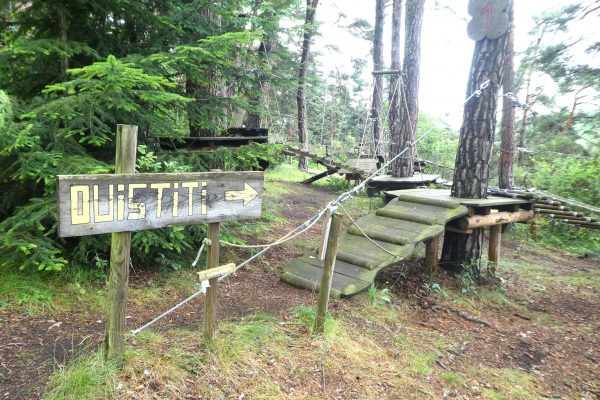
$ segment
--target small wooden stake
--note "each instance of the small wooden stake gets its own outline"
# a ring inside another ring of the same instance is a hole
[[[342,215],[338,213],[334,213],[332,216],[324,262],[323,273],[320,287],[316,315],[313,330],[314,333],[323,333],[328,305],[328,303],[333,275],[334,264],[337,256],[337,244],[339,232],[341,224]]]
[[[321,261],[325,256],[326,245],[329,232],[331,225],[331,211],[328,207],[324,216],[323,226],[321,236],[320,243],[319,247],[317,251],[317,259]]]
[[[436,273],[438,266],[438,257],[439,249],[440,237],[438,236],[425,243],[426,247],[425,266],[426,270],[431,274]]]
[[[108,304],[104,352],[105,358],[122,366],[124,350],[124,334],[126,330],[126,314],[128,295],[128,279],[131,239],[131,232],[112,233],[111,244],[110,269],[108,283]],[[137,135],[138,126],[124,125],[117,125],[115,174],[134,173],[136,161]]]
[[[501,225],[495,225],[490,227],[489,245],[488,256],[488,260],[492,263],[497,267],[499,262],[500,255],[501,241]]]
[[[212,342],[214,339],[217,326],[217,304],[218,276],[209,280],[210,287],[207,290],[204,311],[204,337],[208,342]],[[219,266],[219,254],[220,248],[219,244],[220,236],[220,223],[210,223],[208,226],[208,238],[211,242],[211,246],[208,246],[206,269],[211,269]]]

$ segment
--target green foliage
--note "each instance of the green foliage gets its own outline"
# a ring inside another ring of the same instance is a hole
[[[462,268],[462,271],[458,278],[461,294],[466,296],[471,295],[476,295],[478,291],[479,274],[475,272],[474,266],[466,266]]]
[[[377,289],[374,281],[369,288],[367,292],[369,300],[372,305],[378,306],[390,303],[392,299],[389,288]]]
[[[600,170],[600,155],[593,158],[559,157],[550,158],[542,157],[533,159],[533,167],[536,171],[531,177],[531,182],[533,186],[560,195],[578,200],[591,205],[600,204],[600,181],[597,176]]]

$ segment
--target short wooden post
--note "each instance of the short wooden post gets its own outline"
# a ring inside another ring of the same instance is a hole
[[[128,295],[128,277],[130,257],[131,232],[112,233],[111,244],[110,267],[108,283],[108,304],[104,352],[105,358],[122,366],[124,350],[124,336],[126,329],[126,314]],[[138,126],[126,125],[117,125],[115,174],[134,173],[136,161],[137,135]]]
[[[327,239],[328,238],[331,225],[331,210],[332,209],[328,208],[325,213],[319,248],[317,250],[317,259],[321,261],[324,259],[325,255]]]
[[[322,279],[319,292],[316,315],[313,330],[314,333],[323,333],[328,305],[328,303],[333,275],[334,264],[336,259],[338,237],[341,224],[342,215],[338,213],[334,213],[332,216],[324,262]]]
[[[499,262],[500,255],[501,241],[501,225],[490,226],[489,246],[488,255],[488,261],[492,263],[497,267]]]
[[[214,340],[217,327],[217,304],[218,276],[209,280],[210,287],[207,290],[204,309],[204,339],[211,343]],[[219,255],[220,247],[219,243],[220,237],[220,223],[210,223],[208,226],[208,238],[211,242],[210,246],[208,246],[206,266],[206,269],[214,268],[219,266]]]
[[[438,258],[440,238],[439,236],[430,240],[425,243],[426,247],[425,266],[426,270],[431,274],[436,273],[438,266]]]

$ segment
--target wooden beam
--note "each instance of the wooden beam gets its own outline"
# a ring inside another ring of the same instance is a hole
[[[335,168],[333,169],[327,169],[327,170],[323,172],[313,176],[301,182],[303,184],[310,184],[312,183],[328,176],[336,173],[339,169],[340,168]]]
[[[426,247],[425,266],[426,270],[429,274],[433,274],[437,272],[438,266],[438,256],[439,250],[440,236],[438,236],[425,243]]]
[[[214,277],[209,280],[210,287],[207,290],[204,306],[204,337],[207,342],[211,342],[214,341],[217,324],[217,304],[218,282],[218,277]],[[219,265],[219,253],[220,227],[220,223],[210,223],[208,226],[208,234],[207,236],[211,243],[208,249],[206,264],[206,269],[209,270],[215,268]]]
[[[313,330],[314,333],[323,333],[325,323],[329,297],[330,293],[334,266],[337,254],[338,239],[341,223],[342,215],[338,213],[334,213],[332,216],[331,224],[328,237],[328,241],[323,268],[323,273],[319,292],[316,315]]]
[[[488,254],[488,261],[492,263],[496,266],[498,266],[500,257],[501,241],[501,225],[494,225],[490,227],[489,245]]]
[[[520,210],[516,212],[499,212],[486,215],[476,215],[460,218],[457,222],[457,226],[461,229],[465,230],[469,229],[480,228],[495,225],[527,221],[533,217],[534,212],[529,210]]]
[[[106,328],[104,347],[104,357],[109,361],[113,362],[122,367],[124,350],[124,336],[126,329],[126,315],[128,296],[128,278],[130,258],[131,232],[112,233],[111,242],[110,266],[108,282],[108,304]],[[115,174],[134,173],[136,164],[137,134],[138,127],[130,125],[118,125],[116,136],[116,149]]]

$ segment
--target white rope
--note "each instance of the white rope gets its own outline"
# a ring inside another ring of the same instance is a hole
[[[348,217],[355,227],[360,231],[363,236],[379,248],[385,252],[395,257],[396,255],[383,247],[376,242],[366,234],[363,230],[355,221],[348,212],[342,205],[343,204],[339,204],[339,206],[342,210]]]
[[[198,251],[195,259],[192,264],[192,267],[195,267],[197,264],[205,247],[205,245],[209,245],[210,246],[212,244],[210,239],[206,238],[205,237],[202,241],[202,242],[201,246]]]
[[[341,194],[334,200],[330,202],[321,210],[312,217],[276,241],[268,245],[255,245],[251,247],[263,247],[263,249],[236,266],[234,271],[219,277],[219,281],[230,275],[259,257],[271,248],[294,238],[309,230],[325,213],[329,209],[339,205],[350,218],[353,223],[357,226],[354,221],[344,209],[341,203],[350,199],[352,195],[362,190],[369,181],[383,171],[398,158],[432,132],[437,127],[432,127],[413,142],[409,143],[404,149],[391,159],[382,165],[380,168],[350,190]],[[204,294],[204,290],[199,290],[147,323],[138,328],[130,331],[134,335],[144,330],[153,325],[160,320],[178,309],[199,295]],[[204,239],[202,245],[199,250],[195,262],[196,263],[205,245]],[[221,243],[232,246],[237,247],[241,246],[224,241],[220,241]],[[485,88],[489,84],[489,80],[480,86],[480,90]],[[383,248],[381,249],[393,255],[394,254]],[[473,97],[472,94],[467,100]]]

